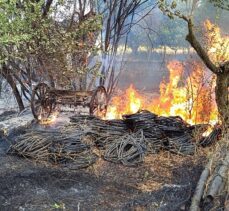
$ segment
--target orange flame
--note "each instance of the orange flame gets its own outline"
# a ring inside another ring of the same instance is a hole
[[[124,95],[118,96],[113,97],[112,101],[111,106],[108,107],[107,116],[106,114],[106,119],[110,119],[121,118],[123,114],[128,114],[135,113],[143,107],[144,103],[144,97],[141,96],[135,89],[133,85],[129,85],[131,86],[126,90]]]
[[[209,123],[216,123],[218,120],[217,115],[217,111],[216,106],[213,99],[212,90],[213,92],[214,79],[211,79],[211,81],[205,81],[206,79],[202,66],[200,64],[196,63],[193,64],[193,70],[189,77],[184,78],[184,66],[181,62],[177,61],[170,61],[167,66],[170,74],[168,82],[162,81],[160,85],[160,96],[156,98],[150,100],[145,96],[141,95],[132,85],[127,89],[123,95],[116,96],[111,100],[111,104],[108,108],[108,110],[106,118],[108,119],[121,118],[123,114],[127,114],[134,113],[142,109],[146,109],[159,115],[166,116],[180,116],[190,124]]]
[[[206,20],[204,23],[204,26],[207,32],[206,35],[207,44],[208,48],[208,53],[213,62],[217,63],[221,63],[225,62],[229,60],[229,36],[223,36],[220,28],[216,25],[212,23],[211,22],[210,20]]]
[[[54,112],[47,118],[38,117],[39,123],[42,125],[49,125],[53,124],[56,120],[59,113],[59,112],[56,111]]]

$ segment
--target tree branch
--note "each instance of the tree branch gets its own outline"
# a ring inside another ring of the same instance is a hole
[[[54,0],[47,0],[46,4],[43,6],[43,10],[42,17],[45,18],[47,16],[50,9],[51,5],[53,1]]]
[[[187,19],[186,18],[186,22],[188,23],[188,32],[189,30],[187,37],[186,35],[186,39],[191,45],[195,50],[199,56],[203,61],[205,64],[213,73],[218,74],[220,69],[215,66],[215,65],[210,59],[207,53],[203,48],[199,42],[196,38],[194,33],[193,30],[193,23],[191,18]]]

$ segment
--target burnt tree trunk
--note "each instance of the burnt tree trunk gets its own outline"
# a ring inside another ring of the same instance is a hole
[[[3,77],[4,77],[12,89],[13,93],[15,97],[20,111],[23,111],[24,109],[25,108],[21,97],[15,82],[12,76],[8,70],[5,64],[3,64],[2,69],[2,73]]]
[[[219,113],[222,119],[227,127],[229,126],[229,90],[228,91],[229,85],[229,72],[228,74],[226,70],[225,73],[218,73],[217,76],[215,92],[216,96],[216,101],[218,108]]]
[[[2,91],[3,81],[0,75],[0,99],[2,96]]]

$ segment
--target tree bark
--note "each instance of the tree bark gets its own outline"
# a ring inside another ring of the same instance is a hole
[[[45,5],[43,7],[43,12],[42,17],[45,18],[47,16],[50,9],[51,5],[53,1],[54,0],[47,0]]]
[[[229,126],[229,92],[228,87],[229,89],[229,75],[226,70],[225,73],[217,74],[216,86],[215,90],[216,98],[216,102],[218,107],[218,111],[227,129]]]
[[[15,82],[12,76],[8,70],[5,64],[3,64],[2,68],[2,72],[3,76],[9,84],[13,91],[13,93],[16,99],[19,109],[20,112],[24,110],[25,108],[21,97]]]
[[[2,95],[2,88],[3,82],[1,76],[0,77],[0,99]]]

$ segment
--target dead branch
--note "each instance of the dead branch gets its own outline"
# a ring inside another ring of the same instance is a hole
[[[200,207],[205,210],[208,209],[208,210],[214,205],[214,201],[216,197],[220,195],[225,188],[225,186],[228,181],[227,174],[228,176],[229,168],[229,159],[227,142],[228,142],[226,135],[223,139],[222,145],[216,149],[201,175],[194,194],[192,199],[192,203],[190,209],[192,211],[197,211],[201,210]]]
[[[197,184],[195,192],[193,196],[191,205],[190,210],[191,211],[198,211],[200,210],[199,206],[200,208],[200,202],[202,198],[206,185],[207,180],[210,174],[210,170],[212,165],[212,161],[210,160],[206,166],[200,177],[198,184]]]

